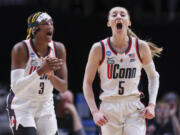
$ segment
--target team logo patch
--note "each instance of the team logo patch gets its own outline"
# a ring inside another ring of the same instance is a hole
[[[34,66],[38,67],[39,65],[38,61],[34,60],[31,60],[31,65]]]
[[[106,51],[106,55],[109,56],[111,55],[111,52],[110,51]]]
[[[34,53],[30,53],[30,55],[32,58],[36,56],[35,55]]]
[[[116,61],[112,58],[114,57],[110,58],[107,58],[107,64],[114,64],[115,62]]]

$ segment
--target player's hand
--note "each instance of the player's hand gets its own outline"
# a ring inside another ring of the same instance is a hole
[[[170,108],[169,112],[170,116],[175,116],[177,111],[177,106],[175,104],[171,104],[170,107]]]
[[[142,116],[145,118],[149,119],[153,119],[155,116],[155,105],[150,103],[142,112]]]
[[[62,65],[62,60],[54,57],[45,57],[47,58],[42,58],[42,63],[40,67],[37,71],[39,75],[46,74],[47,72],[47,75],[52,75],[52,71],[54,71],[60,69]]]
[[[46,74],[48,77],[52,75],[53,75],[53,71],[48,71],[50,72],[46,72]],[[46,59],[45,58],[41,58],[42,62],[42,63],[46,62]]]
[[[63,63],[63,60],[61,59],[59,59],[55,57],[47,57],[46,60],[47,64],[50,66],[51,70],[55,70],[53,71],[60,69]]]
[[[108,122],[107,118],[106,118],[102,112],[98,111],[95,112],[91,115],[93,115],[93,119],[96,125],[101,126],[102,126]]]
[[[49,77],[53,76],[53,71],[50,71],[45,74]]]
[[[69,113],[74,114],[77,112],[74,104],[73,103],[65,102],[64,106],[65,112],[65,113]]]

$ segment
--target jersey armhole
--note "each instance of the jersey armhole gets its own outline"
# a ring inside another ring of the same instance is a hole
[[[103,41],[100,41],[101,46],[102,50],[102,57],[100,62],[99,65],[103,65],[102,64],[105,58],[105,47]]]
[[[55,42],[53,40],[53,46],[56,59],[57,57],[57,51]]]
[[[142,61],[139,50],[139,43],[137,37],[135,40],[136,46],[136,50],[139,61],[142,63]]]
[[[22,41],[25,46],[27,54],[27,59],[25,63],[27,64],[29,60],[30,56],[28,47],[25,41]]]

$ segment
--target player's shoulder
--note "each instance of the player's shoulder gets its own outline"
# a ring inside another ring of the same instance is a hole
[[[26,49],[25,43],[23,41],[19,41],[21,42],[18,42],[13,46],[12,51],[19,52],[25,51]]]
[[[54,41],[54,42],[56,46],[62,48],[66,46],[61,42],[57,41]]]
[[[98,41],[99,42],[95,42],[92,47],[98,49],[103,49],[101,48],[106,47],[104,46],[107,41],[109,38],[110,37],[107,37],[103,39]]]
[[[54,41],[55,50],[57,57],[61,58],[65,56],[66,56],[66,51],[65,46],[62,42],[56,41]]]
[[[96,42],[94,43],[93,43],[92,47],[95,48],[101,48],[101,43],[100,42]]]
[[[62,42],[56,41],[54,41],[54,43],[56,50],[61,51],[65,51],[65,46]]]
[[[107,41],[109,38],[110,37],[107,37],[103,39],[98,41],[99,42],[95,42],[92,46],[91,50],[97,51],[96,52],[101,54],[103,49],[104,51],[105,49],[105,45]]]
[[[138,41],[140,50],[149,50],[150,49],[148,43],[146,41],[139,39]]]
[[[139,50],[141,58],[143,59],[143,57],[151,54],[151,53],[150,46],[149,48],[148,42],[147,42],[143,40],[139,40]]]
[[[13,47],[11,51],[11,55],[14,60],[17,60],[20,61],[18,60],[22,61],[20,60],[24,61],[25,60],[26,61],[28,57],[28,53],[27,48],[24,42],[23,41],[19,41],[21,42],[16,43]]]
[[[92,45],[91,50],[92,51],[97,52],[97,53],[101,51],[102,51],[102,47],[100,42],[96,42]]]

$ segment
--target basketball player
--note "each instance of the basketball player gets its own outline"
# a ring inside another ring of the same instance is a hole
[[[145,135],[146,129],[145,118],[150,119],[155,117],[154,111],[159,84],[159,75],[156,70],[152,57],[150,47],[153,51],[153,55],[157,55],[161,52],[161,48],[157,48],[154,44],[144,41],[136,37],[136,36],[128,27],[131,25],[129,13],[125,8],[121,7],[113,7],[109,12],[107,26],[112,28],[112,36],[98,42],[93,45],[91,49],[86,67],[83,85],[83,91],[91,112],[96,125],[101,126],[102,135]],[[144,107],[140,101],[140,93],[137,87],[139,83],[142,67],[146,72],[148,77],[149,85],[149,103],[147,107]],[[98,70],[101,82],[101,88],[103,91],[99,97],[102,102],[99,110],[97,107],[94,98],[93,90],[92,85],[95,75]]]
[[[27,39],[20,42],[15,45],[12,50],[11,75],[11,90],[8,96],[7,103],[7,108],[10,122],[10,126],[12,130],[14,135],[57,135],[57,124],[54,109],[53,96],[52,92],[54,86],[58,91],[63,92],[67,89],[67,77],[66,56],[66,52],[65,48],[63,44],[59,42],[55,42],[52,40],[54,29],[53,23],[52,19],[50,15],[44,12],[38,12],[31,15],[28,19]]]

